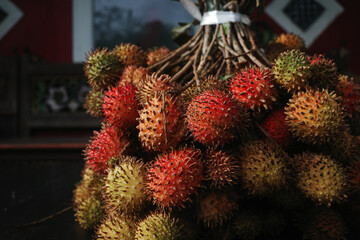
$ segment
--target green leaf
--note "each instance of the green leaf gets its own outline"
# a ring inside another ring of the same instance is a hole
[[[224,76],[220,76],[220,79],[224,81],[228,80],[229,78],[233,77],[234,73],[233,74],[229,74]]]
[[[181,45],[182,44],[187,41],[190,37],[189,32],[192,25],[192,22],[187,24],[183,23],[178,23],[181,25],[172,29],[172,39],[177,43]]]

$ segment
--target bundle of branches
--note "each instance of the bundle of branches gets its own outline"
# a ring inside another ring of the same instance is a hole
[[[158,74],[166,73],[172,75],[172,81],[177,82],[184,86],[183,89],[195,82],[200,90],[200,82],[203,77],[210,74],[218,76],[225,76],[230,74],[233,70],[250,64],[260,67],[268,67],[271,65],[267,58],[257,47],[250,29],[247,25],[241,22],[230,22],[225,24],[207,25],[202,25],[193,37],[187,42],[164,58],[149,67],[149,70],[154,71]],[[258,6],[261,4],[258,0],[242,0],[238,1],[220,0],[198,0],[198,6],[201,12],[216,10],[229,11],[239,13],[252,2]]]

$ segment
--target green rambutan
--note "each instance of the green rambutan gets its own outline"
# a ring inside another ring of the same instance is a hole
[[[233,227],[235,234],[239,237],[244,240],[252,240],[258,237],[262,234],[263,230],[263,226],[262,221],[260,215],[252,211],[246,210],[242,210],[237,213],[235,218],[233,222]]]
[[[288,50],[288,51],[281,53],[279,57],[275,61],[272,69],[274,75],[275,81],[289,92],[296,92],[306,88],[305,87],[308,85],[308,80],[311,75],[310,63],[306,55],[302,52],[298,50]]]
[[[94,135],[91,141],[86,147],[84,153],[85,159],[88,165],[97,173],[104,173],[108,166],[108,162],[111,157],[117,156],[125,152],[129,145],[129,141],[126,135],[120,130],[117,127],[108,125],[109,124],[103,124],[100,132],[94,131]]]
[[[205,165],[205,179],[210,182],[210,187],[221,189],[228,186],[231,186],[238,183],[240,173],[239,168],[239,163],[237,159],[232,155],[220,150],[213,149],[209,149],[204,159]]]
[[[138,111],[140,108],[139,104],[136,98],[136,89],[133,85],[128,83],[124,83],[124,84],[113,87],[108,90],[104,98],[103,103],[103,108],[106,121],[111,125],[116,126],[121,129],[125,129],[131,128],[137,125]]]
[[[291,33],[283,33],[276,37],[277,38],[273,41],[276,43],[279,43],[285,45],[287,49],[292,50],[290,49],[304,50],[305,48],[305,43],[303,39],[298,35]]]
[[[143,105],[145,105],[147,101],[160,93],[164,91],[166,91],[166,93],[173,93],[174,89],[175,89],[175,85],[171,83],[171,78],[170,76],[166,74],[158,75],[155,73],[151,74],[153,75],[146,75],[145,79],[139,82],[137,95],[139,102]]]
[[[344,75],[340,75],[339,80],[339,82],[337,86],[337,90],[338,94],[342,97],[342,103],[345,108],[347,114],[352,115],[354,112],[359,111],[360,101],[360,86],[355,83],[354,78]]]
[[[261,68],[257,67],[251,67],[240,70],[231,80],[230,85],[230,91],[235,98],[240,102],[249,110],[256,111],[260,111],[263,109],[267,110],[272,107],[273,104],[276,100],[277,93],[273,83],[274,80],[270,69]]]
[[[292,161],[297,173],[297,186],[304,194],[308,198],[318,204],[329,206],[334,202],[341,202],[348,196],[346,195],[347,189],[347,177],[344,168],[334,160],[328,156],[320,154],[306,152],[301,155],[296,155]]]
[[[186,203],[191,201],[191,195],[195,194],[200,186],[203,179],[203,167],[201,161],[201,154],[200,150],[188,147],[177,150],[172,150],[169,152],[159,155],[151,165],[148,171],[148,177],[147,190],[154,203],[166,208],[179,207],[177,208],[184,207]]]
[[[85,108],[87,113],[95,117],[99,118],[104,117],[103,109],[102,107],[103,103],[104,95],[102,91],[90,91],[86,96],[84,107]]]
[[[245,146],[241,147],[240,164],[241,177],[245,188],[252,194],[257,195],[262,195],[267,194],[285,187],[287,181],[289,169],[288,166],[288,158],[285,152],[281,148],[281,147],[269,140],[258,140],[247,143]]]
[[[144,148],[148,150],[157,151],[164,151],[171,147],[175,147],[184,137],[186,131],[182,107],[179,100],[166,93],[164,100],[164,95],[160,94],[156,94],[145,103],[143,109],[139,111],[139,124],[137,127],[139,130],[139,138]]]
[[[226,221],[232,217],[238,208],[237,202],[238,198],[237,194],[233,191],[225,191],[213,190],[211,191],[207,191],[200,195],[197,201],[195,213],[196,217],[198,221],[203,223],[207,227],[215,227],[220,226]]]
[[[305,143],[315,144],[319,143],[322,144],[330,141],[343,132],[346,127],[343,114],[343,110],[339,103],[337,102],[338,98],[334,92],[328,92],[325,88],[321,91],[317,90],[308,89],[304,92],[299,92],[291,98],[285,110],[286,118],[286,122],[289,127],[292,134]]]
[[[170,53],[170,51],[167,47],[163,46],[159,48],[155,48],[149,51],[148,50],[147,57],[147,65],[149,66],[155,63],[160,60],[166,56]]]
[[[267,132],[269,136],[273,139],[279,144],[284,147],[286,147],[290,144],[291,140],[289,128],[286,124],[285,121],[286,117],[284,109],[279,109],[270,113],[270,115],[266,117],[262,123],[261,122],[261,127]]]
[[[96,234],[96,239],[99,240],[133,240],[135,236],[135,230],[132,221],[128,219],[121,215],[118,215],[108,214],[107,217],[102,220],[101,223],[97,229]]]
[[[138,46],[134,44],[128,43],[121,43],[120,45],[116,45],[114,49],[112,51],[115,55],[119,57],[123,64],[128,65],[133,65],[138,67],[145,66],[146,64],[146,56],[144,51]]]
[[[124,66],[120,59],[116,55],[111,52],[110,53],[106,47],[102,49],[97,49],[88,53],[86,57],[86,61],[84,64],[84,69],[85,75],[91,88],[95,91],[102,90],[106,90],[109,86],[113,86],[118,80],[124,68]]]
[[[149,72],[146,68],[142,67],[138,67],[131,65],[129,65],[125,67],[120,79],[119,83],[121,84],[126,82],[132,84],[136,87],[138,86],[138,84],[146,78],[146,76]]]
[[[142,162],[136,159],[136,157],[124,156],[117,156],[118,163],[109,169],[104,184],[103,198],[107,209],[111,212],[132,213],[140,212],[144,208],[146,199],[147,197],[145,193],[146,183],[146,171],[144,167]]]
[[[311,77],[309,79],[309,83],[312,87],[316,88],[323,89],[335,90],[337,85],[338,85],[339,80],[338,79],[338,75],[336,66],[333,60],[327,59],[324,55],[320,54],[316,54],[310,57],[309,57],[311,73]]]
[[[76,220],[80,225],[83,229],[89,229],[97,225],[101,220],[104,216],[105,212],[104,213],[103,205],[101,199],[100,199],[95,196],[91,196],[87,198],[82,202],[75,208],[75,214]]]
[[[182,230],[183,227],[179,220],[170,216],[169,214],[162,212],[152,213],[150,214],[138,224],[135,235],[135,240],[175,240],[186,239]]]
[[[214,146],[222,145],[237,137],[237,136],[245,133],[249,124],[249,116],[244,107],[240,104],[231,96],[224,91],[216,90],[210,90],[200,94],[193,99],[188,106],[186,116],[186,122],[191,133],[195,140],[203,144]]]

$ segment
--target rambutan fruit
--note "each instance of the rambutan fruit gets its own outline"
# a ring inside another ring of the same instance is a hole
[[[103,104],[104,95],[102,91],[90,91],[86,96],[84,107],[86,110],[86,112],[92,116],[99,118],[103,117],[104,115],[102,106]]]
[[[110,53],[106,47],[102,49],[97,49],[88,53],[86,57],[86,61],[84,64],[84,69],[85,75],[91,88],[96,91],[101,90],[106,90],[110,86],[112,86],[118,81],[119,77],[122,73],[124,66],[120,59],[116,55],[111,52]]]
[[[215,146],[224,144],[235,138],[240,134],[245,133],[249,124],[249,116],[245,108],[226,92],[218,90],[210,90],[200,94],[193,99],[188,106],[186,116],[186,121],[189,129],[195,140],[203,144]]]
[[[146,172],[142,162],[136,159],[136,157],[126,156],[117,156],[118,162],[114,167],[108,169],[107,177],[106,177],[104,185],[103,197],[107,210],[111,212],[134,213],[141,211],[145,205],[145,203],[147,196],[145,195],[146,181]]]
[[[261,124],[261,126],[267,134],[279,144],[284,147],[286,147],[290,144],[291,140],[289,128],[286,124],[285,121],[286,117],[284,109],[279,109],[270,113],[264,120]]]
[[[183,227],[179,220],[170,216],[169,214],[162,212],[154,213],[149,214],[146,218],[139,222],[135,234],[135,240],[178,240],[184,238],[184,234],[182,230]]]
[[[94,196],[90,196],[80,203],[80,205],[75,208],[75,214],[76,220],[80,225],[83,229],[89,229],[97,225],[101,220],[104,216],[105,213],[103,207],[101,199],[98,198]]]
[[[146,102],[142,110],[139,111],[139,124],[137,127],[139,130],[139,138],[144,148],[148,150],[157,151],[164,151],[171,147],[175,147],[182,140],[185,135],[185,131],[186,131],[182,107],[178,99],[168,94],[165,95],[157,94]]]
[[[147,65],[149,66],[155,63],[160,60],[166,56],[170,53],[170,51],[167,47],[163,46],[159,48],[155,48],[149,51],[148,50],[147,57]]]
[[[113,87],[108,90],[104,98],[103,103],[103,108],[106,121],[111,125],[116,126],[121,129],[127,128],[131,128],[137,125],[138,111],[140,108],[138,101],[136,97],[136,89],[133,85],[128,83],[124,83],[124,84]]]
[[[304,50],[305,48],[305,43],[303,39],[298,35],[291,33],[283,33],[281,34],[275,38],[274,42],[277,43],[278,43],[285,45],[290,51],[291,49]]]
[[[331,209],[317,209],[307,213],[299,223],[300,227],[303,232],[303,239],[320,240],[346,240],[345,236],[347,231],[347,227],[339,214],[335,211]]]
[[[145,66],[146,62],[146,56],[144,51],[138,46],[134,44],[128,43],[121,43],[120,45],[116,45],[114,49],[111,51],[117,56],[118,56],[125,65],[133,65],[138,67]]]
[[[277,94],[273,84],[273,77],[270,69],[261,68],[257,67],[251,67],[240,70],[231,80],[230,85],[230,91],[235,98],[240,102],[249,110],[256,111],[260,111],[263,109],[267,110],[271,108],[276,99]]]
[[[357,143],[356,137],[352,136],[349,132],[349,131],[345,130],[340,134],[335,137],[327,146],[325,145],[326,150],[324,151],[328,150],[335,159],[345,162],[351,161],[353,157],[357,155],[360,156],[360,144]]]
[[[299,92],[291,98],[285,110],[286,118],[286,123],[289,127],[292,134],[305,143],[314,144],[322,144],[330,141],[334,138],[341,134],[346,127],[343,114],[343,109],[337,101],[339,99],[334,92],[328,92],[325,88],[321,91],[317,90],[308,89],[303,92]]]
[[[119,83],[124,83],[126,82],[132,84],[136,87],[142,80],[146,78],[146,76],[149,72],[146,68],[142,67],[138,67],[131,65],[129,65],[125,67],[120,79]]]
[[[186,203],[191,201],[191,195],[195,194],[200,186],[203,179],[203,167],[201,161],[201,154],[200,150],[188,147],[185,147],[178,150],[171,150],[170,152],[159,155],[148,170],[148,180],[147,187],[148,195],[152,198],[153,202],[161,206],[162,207],[169,208],[178,207],[176,208],[184,207]]]
[[[252,211],[246,210],[242,210],[237,213],[235,218],[233,222],[233,228],[235,233],[240,239],[247,240],[252,240],[258,237],[262,234],[263,230],[263,226],[260,215]]]
[[[340,202],[346,198],[347,186],[347,179],[344,168],[338,163],[330,157],[325,155],[306,152],[301,155],[296,155],[292,161],[297,173],[297,185],[307,198],[320,205],[330,206],[334,202]]]
[[[232,217],[238,208],[237,202],[238,198],[237,194],[233,191],[222,191],[215,190],[211,191],[207,191],[200,195],[196,205],[195,215],[199,222],[203,223],[207,227],[211,227],[211,228],[215,227],[220,226],[226,221]]]
[[[271,62],[273,63],[275,59],[277,59],[281,53],[289,49],[283,44],[274,42],[272,42],[267,46],[266,55]]]
[[[310,63],[306,55],[302,52],[298,50],[288,50],[288,51],[281,53],[279,57],[275,61],[272,70],[274,75],[275,81],[289,92],[296,92],[306,88],[305,87],[308,85],[308,80],[311,75]]]
[[[342,103],[345,108],[347,114],[352,115],[355,111],[359,111],[360,101],[360,86],[355,83],[354,78],[345,75],[341,75],[339,78],[339,83],[337,86],[337,90],[338,94],[342,97]]]
[[[139,102],[143,105],[150,99],[157,95],[163,91],[167,91],[165,92],[171,94],[174,90],[175,89],[174,84],[171,83],[171,78],[170,76],[166,74],[158,75],[155,73],[151,74],[153,75],[146,75],[145,79],[139,82],[138,86],[138,90],[137,94]]]
[[[88,165],[97,173],[104,173],[108,166],[108,160],[112,157],[117,156],[125,152],[129,145],[129,142],[125,133],[118,129],[117,127],[108,125],[109,124],[103,124],[100,132],[94,131],[94,137],[86,147],[84,153],[85,159]]]
[[[351,188],[352,191],[359,192],[360,190],[360,157],[359,157],[354,161],[347,167],[347,171],[349,178],[349,184]]]
[[[324,55],[320,54],[316,54],[308,58],[310,62],[311,76],[309,79],[309,83],[312,87],[316,88],[323,89],[335,90],[339,80],[338,79],[338,75],[336,66],[333,60],[328,59]]]
[[[97,229],[96,234],[96,239],[99,240],[133,240],[135,236],[135,230],[133,224],[131,221],[122,215],[116,214],[108,214],[107,217],[102,220],[101,223]]]
[[[210,182],[210,187],[221,189],[225,187],[234,185],[234,184],[238,183],[240,171],[239,173],[239,163],[237,159],[232,155],[220,150],[213,149],[209,149],[204,159],[205,165],[205,172],[204,170],[205,179]]]
[[[262,195],[267,194],[285,187],[288,179],[288,174],[289,170],[288,165],[288,159],[286,153],[281,148],[281,147],[269,140],[255,140],[257,141],[252,141],[241,147],[240,164],[241,177],[245,188],[253,195]]]
[[[221,79],[216,76],[210,75],[209,75],[199,81],[200,85],[200,91],[196,84],[194,84],[190,86],[184,91],[183,91],[181,95],[184,100],[184,102],[188,103],[189,102],[197,95],[202,92],[204,92],[210,90],[219,90],[224,91],[226,92],[228,87],[225,81]]]

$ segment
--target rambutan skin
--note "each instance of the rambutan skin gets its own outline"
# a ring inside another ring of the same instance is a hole
[[[303,92],[299,92],[291,98],[285,110],[286,118],[286,123],[289,127],[292,134],[302,141],[311,144],[315,144],[319,143],[322,144],[330,141],[347,128],[344,121],[343,109],[338,102],[338,98],[334,92],[329,93],[326,89],[321,91],[317,90],[308,89]]]
[[[249,124],[249,115],[242,105],[239,103],[231,96],[225,92],[218,90],[211,90],[202,93],[195,97],[190,103],[187,109],[186,118],[187,126],[195,140],[203,144],[213,146],[222,145],[242,134],[245,133]]]
[[[338,79],[338,74],[336,66],[333,60],[328,59],[324,55],[320,54],[315,54],[315,55],[308,57],[310,64],[311,76],[309,79],[309,84],[314,88],[324,89],[335,90],[337,85],[338,85],[339,80]]]
[[[85,108],[87,113],[95,117],[102,118],[100,117],[104,117],[103,108],[102,108],[104,96],[104,93],[101,91],[90,91],[87,95],[85,100],[84,107]]]
[[[170,51],[167,47],[163,46],[162,47],[153,49],[149,51],[148,50],[147,57],[147,65],[149,66],[155,63],[160,60],[166,56],[170,53]]]
[[[122,84],[126,82],[132,84],[136,87],[137,87],[140,82],[144,80],[146,76],[149,72],[146,68],[142,67],[138,67],[131,65],[129,65],[125,67],[120,78],[120,80],[118,83],[118,84]]]
[[[147,101],[142,110],[139,111],[139,124],[137,127],[139,130],[139,138],[144,148],[149,151],[164,151],[171,147],[176,147],[185,136],[185,125],[182,107],[178,99],[169,95],[156,94],[156,95]]]
[[[232,79],[230,83],[230,91],[235,98],[240,102],[249,110],[256,111],[260,111],[263,109],[268,110],[276,100],[277,93],[273,83],[273,77],[270,69],[267,69],[255,67],[241,69]]]
[[[351,115],[355,112],[360,110],[359,108],[360,104],[360,86],[355,83],[354,78],[345,75],[341,75],[339,78],[339,82],[337,86],[337,90],[338,94],[342,97],[342,104],[344,105],[347,115]]]
[[[106,121],[111,125],[115,125],[120,129],[129,128],[133,127],[137,125],[137,119],[139,115],[137,110],[140,110],[140,106],[137,100],[136,95],[136,89],[133,85],[128,83],[124,83],[123,85],[118,85],[109,89],[106,94],[103,101],[103,108]]]
[[[93,138],[87,146],[84,152],[85,159],[87,163],[96,173],[100,174],[104,173],[108,167],[108,162],[110,158],[120,155],[121,153],[125,153],[125,151],[129,145],[129,142],[125,133],[118,129],[117,127],[108,125],[109,124],[103,124],[100,132],[94,131],[94,135]]]
[[[146,56],[144,51],[138,46],[134,44],[128,43],[121,43],[120,45],[116,45],[112,52],[113,53],[120,58],[121,61],[126,65],[133,65],[138,67],[145,66],[146,62]]]
[[[107,217],[102,220],[96,231],[96,239],[99,240],[133,240],[135,236],[134,227],[132,221],[128,219],[122,215],[116,214],[108,214]]]
[[[271,138],[275,140],[279,145],[280,143],[283,147],[287,147],[290,144],[291,140],[289,128],[286,124],[285,120],[286,118],[285,110],[283,109],[279,109],[274,111],[268,116],[267,116],[261,124],[261,127],[268,133]]]
[[[200,186],[203,179],[203,167],[201,161],[201,154],[199,150],[190,147],[186,147],[178,150],[171,150],[170,152],[159,155],[148,170],[148,178],[147,189],[148,195],[152,198],[153,202],[165,208],[184,208],[186,203],[191,201],[191,195],[195,194]]]
[[[95,196],[91,196],[87,198],[80,204],[75,208],[75,214],[76,220],[80,225],[83,229],[89,229],[97,225],[101,220],[105,214],[102,202],[100,197],[100,199]]]
[[[287,49],[292,50],[290,49],[304,50],[305,48],[305,43],[303,39],[298,35],[291,33],[283,33],[276,37],[276,38],[274,41],[274,42],[285,45]]]

